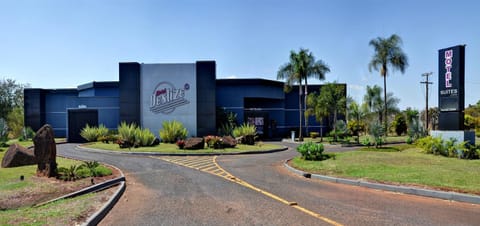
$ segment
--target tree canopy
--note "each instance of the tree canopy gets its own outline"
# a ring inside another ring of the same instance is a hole
[[[277,73],[277,79],[282,80],[286,80],[285,87],[285,91],[288,92],[291,90],[291,86],[295,84],[299,84],[299,140],[302,141],[303,140],[302,131],[302,85],[304,80],[305,88],[305,94],[307,91],[307,78],[315,78],[321,80],[325,79],[325,74],[330,71],[329,67],[321,60],[316,60],[312,53],[307,49],[301,48],[298,53],[292,50],[290,53],[289,62],[285,64],[280,67]]]
[[[368,44],[374,48],[374,54],[368,66],[370,71],[374,70],[379,71],[384,80],[384,115],[385,119],[384,124],[385,128],[388,128],[387,111],[388,111],[387,102],[387,91],[386,78],[389,73],[389,68],[395,70],[399,70],[403,74],[408,66],[408,59],[406,55],[401,48],[402,40],[398,35],[394,34],[387,38],[377,37],[376,39],[372,39]]]

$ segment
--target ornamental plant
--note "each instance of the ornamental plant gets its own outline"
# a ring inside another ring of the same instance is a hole
[[[155,135],[147,128],[142,129],[137,127],[134,133],[135,137],[135,145],[137,145],[141,147],[151,146],[153,143],[155,139]]]
[[[162,124],[162,128],[159,132],[160,137],[163,143],[174,143],[178,140],[180,139],[184,139],[187,137],[188,133],[187,129],[184,127],[182,123],[175,120],[171,121],[164,121]]]
[[[85,128],[83,128],[80,134],[81,136],[89,142],[94,142],[99,140],[99,138],[102,138],[107,136],[109,132],[108,128],[107,128],[102,124],[101,124],[97,127],[93,126],[92,128],[88,123]]]
[[[176,143],[176,144],[179,148],[180,149],[184,149],[185,145],[185,140],[178,140]]]
[[[323,144],[317,144],[312,142],[308,142],[302,144],[297,147],[297,151],[301,154],[303,159],[308,160],[315,160],[313,161],[321,160],[325,159],[325,157],[327,156],[323,155],[324,148]]]
[[[254,145],[255,138],[256,134],[256,128],[254,125],[250,125],[246,123],[245,123],[240,126],[235,128],[232,133],[235,138],[241,138],[241,143],[244,144],[250,145]]]
[[[209,148],[218,149],[222,149],[223,147],[223,141],[222,137],[210,135],[204,138],[206,143]]]

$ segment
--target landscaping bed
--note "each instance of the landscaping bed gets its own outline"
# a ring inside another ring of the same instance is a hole
[[[100,192],[86,195],[72,199],[61,200],[53,203],[37,207],[32,207],[34,206],[90,186],[92,177],[89,177],[72,181],[66,181],[55,178],[39,177],[35,176],[37,165],[26,166],[0,169],[0,225],[25,224],[37,225],[60,224],[70,224],[81,223],[101,206],[110,196],[113,191],[110,189]],[[109,168],[112,172],[110,176],[96,177],[92,178],[95,184],[121,176],[119,172],[114,168]],[[84,162],[57,157],[57,163],[59,167],[69,167],[73,165],[79,165]],[[0,159],[2,159],[6,151],[0,153]]]
[[[362,151],[352,151],[339,153],[335,153],[335,157],[322,161],[307,161],[298,156],[288,163],[294,168],[308,172],[331,176],[353,179],[357,179],[381,183],[412,186],[480,195],[480,160],[465,160],[421,153],[421,149],[415,148],[403,149],[409,146],[394,146],[386,147],[372,151],[375,148],[365,149]]]
[[[236,147],[232,148],[216,149],[208,148],[197,150],[193,150],[179,149],[176,144],[162,143],[160,145],[152,147],[125,148],[120,148],[118,144],[110,143],[95,142],[82,145],[83,147],[97,149],[113,151],[124,152],[151,152],[155,153],[176,154],[199,154],[230,153],[253,152],[258,152],[274,150],[283,148],[283,146],[272,144],[258,143],[254,145],[249,145],[237,144]]]

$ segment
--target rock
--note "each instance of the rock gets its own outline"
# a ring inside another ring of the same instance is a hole
[[[159,138],[155,138],[155,139],[151,145],[152,146],[156,146],[160,144],[160,139]]]
[[[204,138],[196,137],[192,138],[188,138],[185,142],[184,150],[185,149],[196,150],[200,149],[204,149],[205,145],[205,141]]]
[[[242,142],[243,144],[250,145],[254,145],[255,143],[255,136],[253,135],[247,135],[243,137]]]
[[[37,176],[43,176],[52,177],[56,176],[57,167],[56,160],[56,146],[54,138],[54,133],[52,128],[50,125],[46,124],[39,129],[36,134],[33,140],[34,144],[34,152],[37,162]]]
[[[1,167],[4,168],[16,167],[36,164],[36,161],[33,149],[28,149],[18,144],[12,144],[8,149],[3,158],[2,161]]]
[[[237,142],[233,137],[229,136],[224,136],[223,138],[222,136],[223,146],[223,147],[228,148],[232,148],[236,146],[237,144]]]

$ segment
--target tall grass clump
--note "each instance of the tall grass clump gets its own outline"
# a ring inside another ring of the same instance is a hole
[[[122,122],[117,128],[119,137],[123,142],[128,142],[128,143],[133,145],[135,142],[135,132],[137,128],[137,126],[135,123],[127,124],[126,122]]]
[[[88,123],[82,130],[80,134],[81,136],[82,137],[89,142],[93,142],[97,140],[97,131],[95,127],[90,127],[90,126]]]
[[[88,123],[82,130],[80,134],[81,136],[89,142],[93,142],[97,141],[100,137],[104,137],[108,135],[109,131],[103,124],[99,124],[101,125],[97,127],[93,126],[91,127]]]
[[[256,133],[256,128],[254,125],[250,125],[246,123],[244,123],[240,126],[235,128],[232,132],[232,133],[235,138],[240,138],[240,142],[243,144],[252,145],[254,145]]]
[[[188,133],[187,129],[184,127],[182,123],[175,120],[171,121],[164,121],[162,124],[162,128],[159,132],[160,137],[163,143],[174,143],[178,140],[184,139],[187,137]]]
[[[144,129],[138,128],[135,131],[135,144],[142,147],[149,146],[151,146],[153,143],[155,139],[155,135],[147,128]]]

